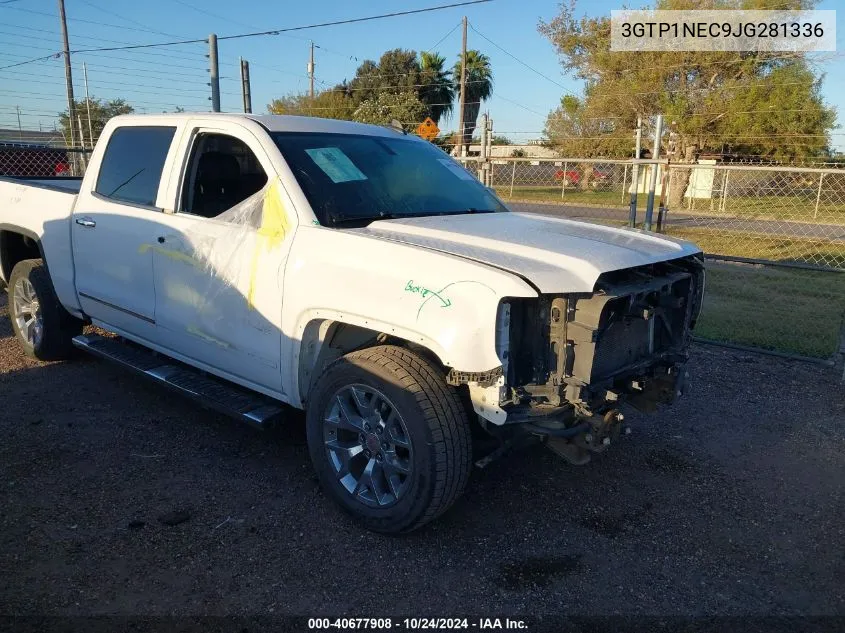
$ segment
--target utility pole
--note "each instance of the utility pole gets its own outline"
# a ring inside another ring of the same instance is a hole
[[[639,184],[639,163],[641,152],[642,124],[642,117],[638,115],[637,120],[636,136],[635,153],[635,159],[632,170],[632,181],[633,187],[630,200],[629,221],[629,227],[634,228],[636,224],[637,206],[637,199]]]
[[[655,163],[652,167],[650,174],[649,190],[647,203],[646,214],[643,228],[647,231],[652,230],[652,222],[654,206],[657,175],[659,165]],[[663,115],[657,115],[655,127],[654,148],[652,154],[652,159],[656,160],[659,158],[663,119]]]
[[[22,128],[20,114],[20,107],[16,106],[17,117],[19,132],[19,140],[23,140],[22,132]]]
[[[314,72],[315,68],[314,53],[314,44],[312,40],[310,43],[310,55],[309,62],[307,66],[307,70],[309,77],[309,96],[313,101],[314,95]]]
[[[466,69],[467,33],[467,19],[465,15],[462,20],[462,43],[461,64],[460,87],[459,114],[459,137],[461,145],[461,149],[460,156],[466,156],[465,131],[464,119],[465,105]]]
[[[85,62],[83,62],[84,83],[85,85],[87,114],[89,134],[89,140],[93,148],[94,142],[92,123],[90,104],[89,84],[88,83],[87,67]]]
[[[252,113],[251,96],[249,66],[249,62],[241,57],[240,61],[241,75],[243,102],[243,109],[245,113]]]
[[[220,112],[219,72],[217,37],[213,32],[208,38],[209,48],[209,67],[211,92],[212,112]]]
[[[63,49],[65,64],[65,70],[66,88],[68,104],[68,126],[70,130],[70,142],[72,147],[75,143],[74,130],[74,114],[75,112],[69,44],[65,10],[64,0],[58,0],[58,5],[63,41]]]

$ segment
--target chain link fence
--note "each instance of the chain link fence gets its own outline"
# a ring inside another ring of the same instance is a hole
[[[81,177],[84,173],[90,154],[89,150],[22,143],[0,143],[0,176],[17,177]]]
[[[699,242],[706,251],[713,254],[757,260],[799,263],[815,267],[845,269],[845,169],[794,168],[767,166],[671,165],[668,173],[666,232]]]

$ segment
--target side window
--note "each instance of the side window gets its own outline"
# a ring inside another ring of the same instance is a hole
[[[217,216],[259,191],[267,183],[267,176],[255,155],[242,140],[227,135],[210,133],[200,133],[195,140],[183,185],[181,211],[209,218]]]
[[[176,127],[148,126],[137,126],[117,128],[110,137],[102,162],[95,190],[99,194],[114,200],[150,206],[154,206],[165,160],[175,132]]]

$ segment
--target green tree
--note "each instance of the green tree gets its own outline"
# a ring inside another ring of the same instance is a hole
[[[444,68],[446,61],[445,57],[437,53],[427,52],[422,52],[420,56],[421,78],[418,94],[420,99],[428,108],[428,114],[438,125],[442,117],[451,113],[455,96],[455,91],[451,71]]]
[[[115,116],[133,113],[135,109],[123,99],[118,99],[106,101],[91,97],[90,101],[83,99],[74,102],[74,114],[82,120],[83,140],[86,147],[92,146],[99,137],[106,123]],[[71,124],[67,110],[59,114],[59,122],[61,131],[68,144],[71,138]],[[79,144],[79,120],[73,122],[73,137]],[[90,138],[88,122],[90,106],[91,129],[94,137]]]
[[[360,104],[356,109],[353,116],[354,120],[364,123],[383,125],[389,125],[395,120],[400,122],[406,131],[412,131],[426,115],[427,106],[420,101],[415,92],[408,90],[400,93],[388,92],[381,92]]]
[[[493,135],[490,141],[492,145],[513,145],[514,143],[510,138],[503,135]]]
[[[608,120],[590,116],[583,100],[571,95],[566,95],[561,100],[561,105],[548,115],[545,127],[545,144],[557,150],[565,156],[597,157],[630,157],[633,153],[631,138],[620,138],[617,121],[612,119]]]
[[[571,0],[552,21],[540,23],[539,29],[553,44],[559,53],[563,71],[585,81],[584,97],[577,104],[565,102],[548,116],[547,131],[550,141],[576,137],[606,137],[601,148],[615,154],[621,147],[630,150],[636,118],[662,113],[676,135],[678,150],[674,158],[688,160],[699,151],[736,150],[779,158],[795,158],[824,153],[829,142],[828,134],[835,125],[835,112],[824,103],[819,93],[820,77],[811,68],[803,54],[740,52],[642,52],[621,54],[610,51],[610,21],[608,17],[575,19],[575,0]],[[811,9],[815,0],[710,0],[704,8],[700,0],[656,0],[655,9],[668,10],[713,8],[730,9]],[[619,146],[613,139],[625,140]]]
[[[409,91],[417,93],[422,82],[420,65],[415,51],[396,48],[383,53],[378,62],[367,60],[362,63],[357,70],[355,76],[348,84],[347,90],[356,105],[375,98],[380,94],[384,92],[395,94]]]
[[[355,109],[355,105],[350,97],[345,92],[335,89],[319,92],[312,98],[307,94],[293,94],[272,100],[267,107],[269,113],[306,116],[347,120],[352,120]]]
[[[460,123],[463,131],[463,145],[469,144],[476,126],[476,122],[481,108],[481,101],[488,99],[492,95],[493,83],[493,75],[489,58],[477,50],[470,50],[466,52],[465,93],[465,102],[463,119]],[[459,83],[461,75],[461,62],[460,57],[453,68],[453,77],[456,83],[456,92],[460,89]]]

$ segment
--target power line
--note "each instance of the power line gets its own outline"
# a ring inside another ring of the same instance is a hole
[[[493,0],[465,0],[460,2],[432,7],[354,18],[265,31],[224,36],[219,36],[217,40],[227,40],[253,37],[277,35],[283,33],[331,26],[342,25],[429,12],[445,9],[490,2]],[[207,42],[207,38],[194,39],[157,43],[142,44],[119,47],[108,47],[74,50],[70,53],[94,52],[158,47]]]
[[[80,2],[109,15],[116,17],[119,19],[141,27],[153,33],[170,37],[181,37],[180,35],[176,35],[156,30],[146,25],[131,18],[128,18],[111,10],[103,8],[87,0],[79,0]]]
[[[4,70],[8,68],[11,68],[28,64],[49,59],[55,59],[61,56],[61,52],[57,52],[52,54],[36,58],[30,59],[29,60],[11,64],[5,66],[1,66],[0,70]]]
[[[182,0],[172,0],[176,3],[198,12],[214,18],[253,29],[258,28],[257,26],[238,21],[232,18],[221,15],[193,5]]]
[[[303,110],[307,112],[314,111],[334,110],[335,108],[330,106],[324,107],[307,107]],[[406,107],[402,104],[397,104],[393,105],[386,105],[382,107],[389,109],[400,107]],[[451,105],[451,103],[436,103],[432,104],[425,104],[428,106],[440,106]]]
[[[504,53],[534,73],[550,82],[564,90],[566,92],[574,96],[577,96],[562,84],[552,79],[534,68],[491,40],[486,36],[480,32],[470,23],[470,28],[477,34]]]
[[[261,32],[220,37],[219,39],[237,39],[241,38],[265,35],[274,35],[285,32],[289,32],[329,26],[350,24],[374,20],[418,14],[459,7],[491,2],[493,0],[463,0],[465,1],[444,5],[389,13],[359,18],[352,18],[344,20],[287,28]]]
[[[547,115],[536,111],[518,102],[505,97],[493,91],[493,96],[513,104],[529,112],[539,116],[547,116]]]
[[[165,55],[171,58],[176,57],[188,58],[185,56],[191,56],[205,60],[205,56],[203,53],[188,51],[162,53],[158,53],[147,51],[137,51],[137,54],[157,55],[160,56]],[[138,42],[129,42],[122,40],[116,40],[100,37],[93,37],[84,35],[72,34],[73,40],[90,40],[103,43],[102,42],[118,44],[133,44]],[[56,36],[60,35],[57,31],[32,27],[28,25],[10,24],[2,25],[7,28],[14,28],[43,33]],[[32,37],[30,36],[22,36],[15,34],[20,37]]]
[[[195,69],[196,73],[186,73],[174,72],[170,70],[156,70],[145,68],[131,68],[124,66],[117,66],[105,64],[98,62],[89,66],[91,68],[128,71],[134,73],[141,73],[141,77],[147,76],[150,77],[183,77],[199,79],[205,84],[206,78],[201,75],[205,74],[205,69]],[[175,65],[174,68],[182,68]]]
[[[130,27],[125,25],[119,25],[79,18],[69,18],[66,20],[81,23],[85,23],[95,25],[99,27],[117,28],[123,30],[129,30],[156,34],[160,34],[155,31],[145,28]],[[10,10],[23,12],[31,14],[44,16],[52,18],[56,18],[56,15],[50,13],[17,7],[7,7],[0,5],[0,8]]]
[[[456,30],[462,26],[458,23],[448,32],[439,40],[432,46],[421,52],[431,52],[451,35]]]

